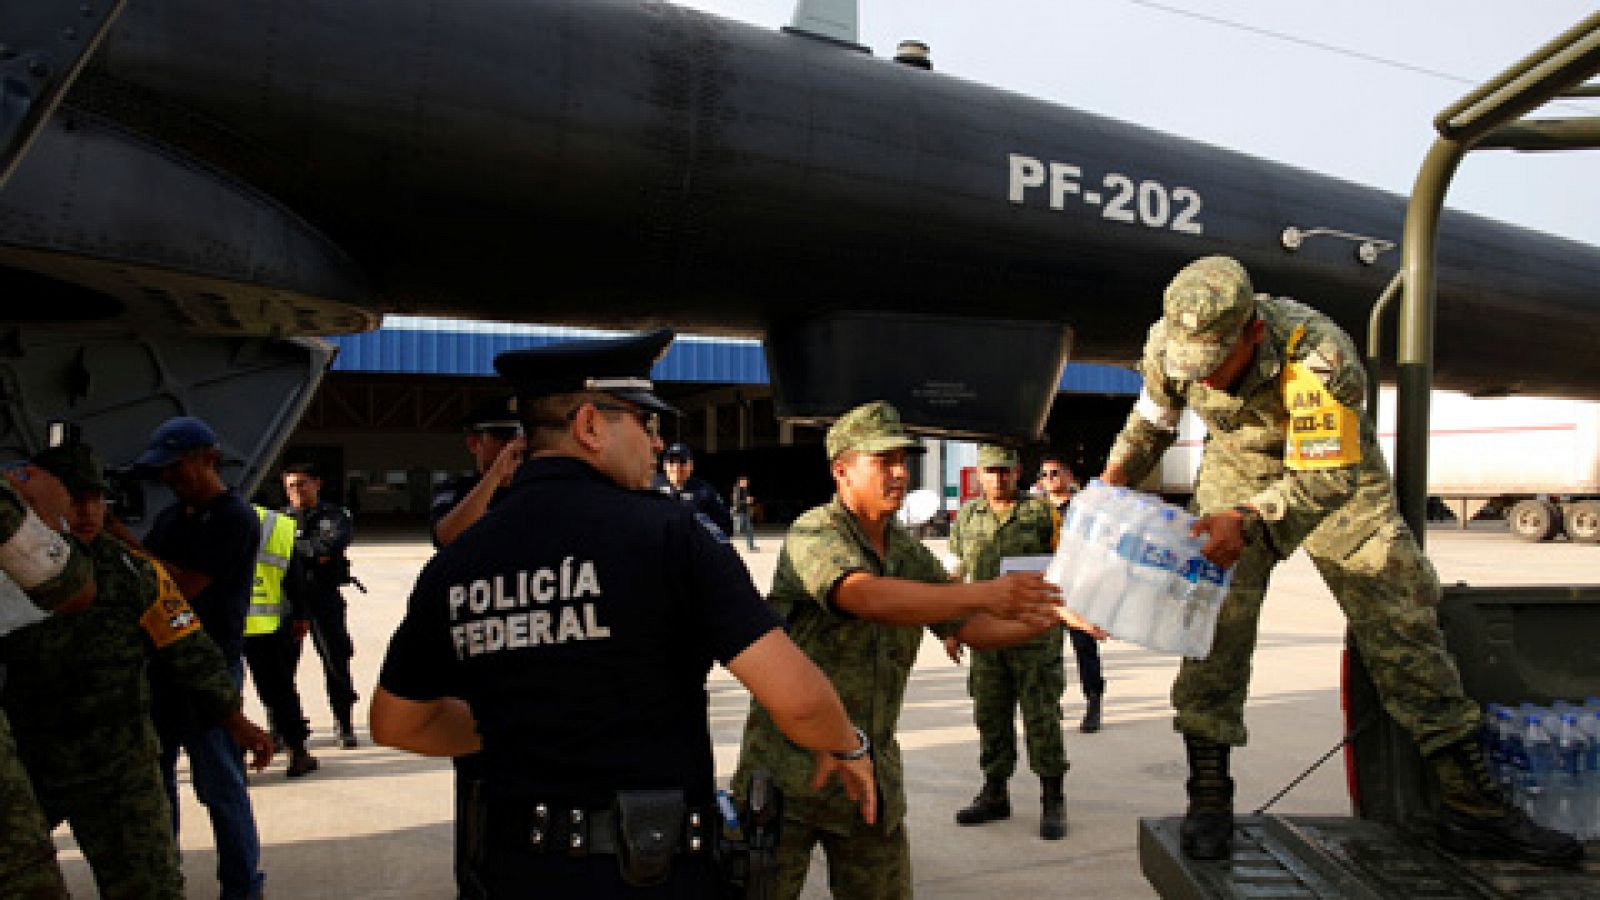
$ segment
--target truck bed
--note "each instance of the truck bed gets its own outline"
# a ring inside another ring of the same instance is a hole
[[[1145,877],[1162,898],[1334,898],[1358,900],[1486,900],[1493,897],[1562,900],[1600,897],[1600,847],[1590,844],[1584,864],[1570,869],[1553,869],[1507,860],[1462,859],[1427,841],[1409,838],[1394,826],[1343,816],[1279,816],[1267,815],[1238,817],[1231,860],[1204,862],[1184,858],[1179,845],[1179,817],[1141,819],[1139,823],[1139,856]]]

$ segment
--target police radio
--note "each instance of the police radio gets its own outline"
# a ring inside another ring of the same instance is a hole
[[[717,860],[724,900],[770,900],[776,893],[777,851],[782,819],[782,794],[768,770],[758,769],[752,775],[743,808],[736,812],[727,792],[718,791],[717,800],[725,822],[721,838],[717,843]]]

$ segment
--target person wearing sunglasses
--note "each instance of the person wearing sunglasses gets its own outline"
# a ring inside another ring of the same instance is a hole
[[[468,527],[478,521],[500,498],[524,458],[525,443],[514,396],[500,395],[478,404],[463,421],[467,448],[475,463],[475,473],[444,482],[436,492],[429,513],[430,533],[436,548],[448,545]]]
[[[482,766],[458,813],[466,819],[462,897],[612,897],[649,885],[648,896],[722,897],[711,846],[719,835],[705,680],[713,662],[721,662],[770,711],[792,744],[805,748],[818,786],[837,778],[867,823],[876,819],[877,793],[869,745],[827,680],[793,643],[731,546],[713,536],[684,505],[647,489],[661,451],[660,416],[677,412],[655,395],[648,373],[673,336],[665,330],[631,337],[572,341],[499,355],[495,366],[515,387],[529,455],[492,513],[438,552],[420,574],[382,666],[370,719],[373,741],[428,756],[478,753]]]
[[[1082,690],[1087,706],[1078,728],[1082,733],[1095,733],[1101,729],[1105,686],[1100,655],[1100,643],[1084,632],[1069,630]],[[1072,472],[1059,455],[1046,455],[1041,461],[1038,481],[1035,486],[1035,493],[1055,507],[1063,518],[1077,489]]]

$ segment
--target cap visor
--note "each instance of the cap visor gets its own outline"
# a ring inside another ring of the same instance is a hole
[[[1222,344],[1169,340],[1165,350],[1163,368],[1168,377],[1178,380],[1198,381],[1207,377],[1218,368],[1231,349],[1232,343]]]
[[[858,452],[870,454],[882,453],[897,450],[904,450],[910,453],[922,453],[927,449],[916,439],[905,436],[892,436],[867,439],[855,448]]]
[[[607,392],[614,396],[655,412],[677,416],[681,414],[680,410],[662,400],[649,391],[643,390],[621,390]]]
[[[181,452],[162,446],[156,446],[148,449],[133,461],[132,467],[141,470],[158,470],[169,465],[182,456]]]

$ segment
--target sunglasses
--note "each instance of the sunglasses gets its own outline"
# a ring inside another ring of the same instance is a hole
[[[624,413],[634,418],[648,435],[653,438],[660,438],[660,417],[658,413],[634,406],[606,403],[593,403],[594,408],[602,411]],[[576,416],[577,410],[575,409],[568,414],[569,419]]]

